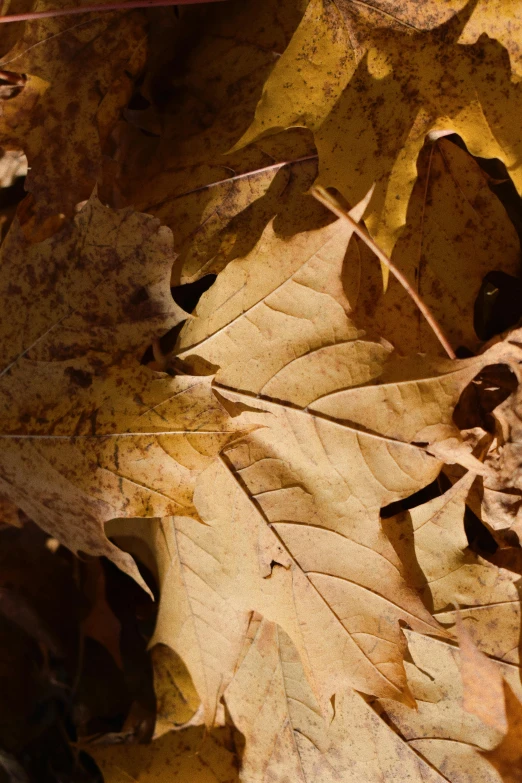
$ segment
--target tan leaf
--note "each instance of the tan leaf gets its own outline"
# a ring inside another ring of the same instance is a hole
[[[522,704],[519,696],[515,695],[509,683],[505,682],[504,687],[508,725],[508,732],[497,747],[483,754],[486,759],[497,769],[501,776],[503,783],[518,783],[522,772],[522,754],[521,750],[522,738]]]
[[[154,558],[161,598],[155,632],[150,645],[164,644],[172,648],[187,668],[203,706],[203,718],[208,727],[225,722],[221,697],[232,677],[240,654],[248,624],[249,612],[243,608],[243,603],[248,605],[249,587],[247,571],[252,572],[258,565],[246,558],[241,580],[232,578],[238,569],[233,562],[231,549],[235,541],[230,541],[230,530],[221,530],[219,536],[203,515],[204,526],[199,521],[178,517],[161,520],[124,520],[110,523],[110,533],[114,536],[134,537],[146,543]],[[238,590],[242,591],[235,602],[233,596]],[[242,544],[246,537],[243,529]]]
[[[195,715],[200,702],[192,681],[187,669],[180,657],[170,648],[163,644],[159,644],[154,646],[150,652],[154,674],[154,689],[156,697],[156,716],[154,738],[155,739],[190,721]]]
[[[322,705],[342,682],[371,694],[392,686],[401,690],[403,679],[397,621],[425,622],[427,615],[419,614],[412,594],[404,590],[399,562],[378,524],[379,508],[429,483],[437,475],[441,464],[409,441],[429,439],[452,429],[451,414],[463,386],[503,348],[468,362],[441,362],[430,378],[419,378],[413,371],[427,370],[425,361],[383,364],[387,353],[382,346],[360,340],[345,312],[349,307],[338,281],[346,239],[345,228],[332,226],[310,235],[315,243],[321,231],[329,240],[289,278],[298,261],[295,238],[285,248],[292,265],[289,269],[260,262],[270,258],[270,248],[282,244],[267,232],[268,245],[260,243],[253,254],[230,264],[199,304],[195,319],[185,326],[179,343],[190,346],[180,355],[189,366],[203,358],[208,365],[221,364],[214,387],[232,413],[242,412],[260,427],[243,442],[226,450],[226,462],[260,514],[259,521],[273,528],[284,551],[283,567],[292,567],[299,633],[277,614],[285,608],[249,605],[285,628],[297,646]],[[202,489],[198,489],[198,510],[205,521],[216,517],[214,496],[219,486],[222,499],[228,492],[217,475],[202,507]],[[317,637],[304,626],[302,618],[322,612],[321,629],[329,628],[328,651],[316,653]],[[325,315],[338,319],[337,333],[345,339],[338,344],[329,330],[319,331]],[[348,387],[366,381],[373,363],[386,381],[377,385]],[[245,518],[253,515],[240,497],[241,507]],[[362,653],[368,662],[355,662]],[[281,333],[287,345],[281,352]],[[238,281],[235,266],[243,272]],[[280,563],[281,554],[270,559]]]
[[[332,783],[339,781],[350,783],[408,780],[412,783],[441,783],[446,780],[414,753],[371,709],[359,695],[350,689],[340,691],[329,706],[328,716],[324,716],[307,681],[296,649],[285,632],[276,625],[263,620],[257,622],[251,645],[224,697],[236,725],[245,737],[246,745],[240,777],[246,783],[283,783],[290,780],[299,783]]]
[[[479,512],[487,524],[495,530],[511,530],[520,537],[522,533],[522,521],[519,495],[522,487],[520,466],[521,462],[520,447],[521,430],[520,419],[521,392],[520,385],[494,410],[493,415],[497,423],[498,437],[492,444],[484,461],[487,472],[483,481],[482,504]],[[519,344],[520,332],[515,330],[506,340],[506,345]],[[519,380],[520,376],[517,366],[512,366]]]
[[[169,732],[148,745],[142,744],[129,745],[123,744],[108,746],[90,744],[83,747],[95,760],[102,772],[105,783],[164,783],[167,769],[169,783],[239,783],[236,755],[229,750],[231,730],[227,728],[215,729],[210,732],[202,728],[191,727],[182,731]]]
[[[106,540],[102,523],[114,517],[194,512],[191,499],[194,478],[238,429],[211,392],[209,379],[171,378],[138,365],[147,344],[187,315],[173,303],[168,285],[173,257],[170,232],[152,218],[128,211],[114,212],[105,208],[94,197],[78,216],[74,225],[66,225],[58,235],[37,245],[27,244],[16,222],[2,248],[3,258],[0,287],[5,304],[1,320],[0,424],[3,443],[0,472],[1,491],[47,531],[75,551],[108,556],[138,579],[137,567]]]
[[[518,642],[520,631],[520,610],[517,574],[488,562],[468,549],[464,526],[464,514],[466,498],[474,478],[473,474],[468,474],[443,495],[383,522],[384,528],[395,547],[406,569],[408,583],[420,591],[425,604],[444,627],[452,626],[456,623],[455,606],[460,607],[459,611],[467,631],[481,650],[498,659],[519,664]]]
[[[437,770],[451,783],[501,783],[501,779],[487,760],[489,754],[481,752],[493,749],[502,738],[502,733],[485,725],[479,718],[463,710],[463,690],[460,657],[458,649],[442,641],[406,630],[409,650],[413,660],[405,663],[409,685],[417,703],[417,708],[413,709],[390,699],[380,700],[388,719],[415,752]],[[521,693],[519,668],[505,663],[498,663],[500,670],[517,693]]]
[[[479,651],[457,613],[456,618],[457,635],[459,642],[461,675],[463,683],[463,709],[478,717],[487,725],[505,734],[508,729],[502,672],[499,666],[487,656]]]
[[[206,365],[226,367],[225,385],[237,385],[236,374],[240,373],[242,389],[260,392],[260,375],[262,364],[266,365],[264,372],[267,382],[293,358],[308,354],[313,357],[312,349],[329,348],[348,366],[348,356],[363,354],[350,385],[363,383],[379,373],[380,367],[389,349],[382,345],[357,340],[362,334],[345,315],[350,308],[341,283],[342,264],[352,230],[338,222],[318,230],[302,233],[288,239],[278,237],[270,223],[251,253],[230,263],[210,290],[202,297],[193,318],[184,325],[176,349],[177,354],[191,370],[198,370]],[[312,361],[330,363],[325,349]]]

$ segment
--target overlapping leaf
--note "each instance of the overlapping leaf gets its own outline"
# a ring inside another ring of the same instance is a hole
[[[270,77],[257,111],[255,123],[240,143],[245,144],[270,129],[306,124],[313,129],[319,156],[319,180],[325,187],[335,186],[351,204],[357,204],[375,181],[376,188],[365,217],[370,232],[384,251],[390,254],[406,221],[407,208],[416,176],[416,162],[427,133],[452,130],[460,135],[474,155],[499,158],[504,161],[519,191],[522,187],[520,160],[521,137],[517,128],[512,127],[507,119],[521,102],[520,89],[509,82],[509,71],[501,47],[492,41],[483,40],[474,48],[457,43],[469,17],[468,9],[451,19],[445,5],[439,15],[434,2],[416,11],[425,23],[411,24],[412,3],[398,11],[396,3],[374,5],[318,2],[311,6],[286,54]],[[308,88],[295,92],[294,103],[285,96],[294,86],[293,79],[285,74],[298,74]],[[308,49],[314,50],[312,60],[307,55]],[[298,95],[306,95],[302,107]]]
[[[416,783],[442,783],[445,779],[418,756],[382,721],[375,715],[360,695],[350,690],[341,690],[331,704],[328,716],[323,714],[306,679],[297,651],[286,634],[274,624],[258,619],[252,622],[250,645],[232,683],[225,693],[225,699],[237,727],[243,732],[246,742],[242,771],[243,779],[257,783],[292,780],[302,783],[312,783],[342,781],[348,783],[406,780]]]
[[[1,286],[6,305],[2,313],[2,373],[0,379],[0,412],[2,441],[1,474],[2,492],[66,545],[93,554],[106,554],[136,576],[135,566],[104,538],[103,522],[113,517],[192,513],[191,490],[195,476],[223,446],[237,428],[213,396],[207,379],[173,378],[141,368],[138,360],[149,342],[187,315],[171,301],[169,285],[173,255],[170,232],[154,219],[131,211],[116,212],[105,209],[94,196],[74,221],[54,237],[34,246],[27,244],[17,223],[4,243]]]
[[[57,225],[56,218],[60,213],[73,214],[76,204],[88,199],[101,174],[102,147],[132,92],[132,80],[143,65],[145,53],[145,20],[140,12],[123,14],[87,14],[82,17],[45,19],[28,22],[11,50],[2,53],[1,68],[28,76],[25,88],[15,97],[2,103],[0,122],[0,138],[3,145],[13,145],[26,153],[30,168],[26,187],[34,196],[37,225],[32,228],[32,236],[42,236],[42,219],[53,218],[45,233],[50,234]],[[45,2],[39,4],[38,10],[68,6],[67,2]]]

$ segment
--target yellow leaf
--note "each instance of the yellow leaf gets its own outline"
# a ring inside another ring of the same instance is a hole
[[[239,783],[235,754],[230,751],[230,728],[216,729],[208,733],[204,728],[191,727],[182,731],[170,732],[148,744],[102,746],[90,744],[83,747],[95,760],[102,772],[105,783],[164,783],[167,774],[169,783],[230,783]]]
[[[470,155],[446,139],[441,140],[424,146],[417,163],[418,177],[412,192],[404,231],[394,249],[391,260],[405,275],[430,309],[454,348],[464,346],[475,352],[481,346],[474,329],[474,306],[484,277],[491,269],[500,270],[515,277],[519,274],[520,242],[503,206],[490,190],[484,174]],[[349,244],[345,282],[352,305],[354,319],[371,334],[385,335],[401,354],[419,353],[438,354],[442,348],[426,322],[403,287],[392,277],[386,293],[382,292],[379,265],[371,252],[358,238]]]
[[[278,61],[264,85],[262,95],[256,109],[255,119],[233,149],[238,149],[250,143],[267,131],[279,130],[301,125],[315,131],[324,117],[333,107],[353,73],[362,53],[362,49],[353,38],[353,31],[345,20],[337,5],[326,0],[311,0],[300,24],[286,49]]]
[[[466,24],[458,42],[465,44],[473,44],[484,34],[496,39],[508,50],[510,59],[513,81],[519,81],[522,77],[522,48],[521,44],[522,28],[522,5],[520,0],[481,0],[475,5],[471,17]]]
[[[417,175],[415,164],[426,137],[430,132],[451,131],[460,134],[474,156],[501,158],[520,192],[522,188],[521,150],[522,138],[519,128],[509,122],[508,116],[521,111],[522,92],[507,79],[504,53],[496,42],[485,40],[473,47],[462,46],[458,41],[469,15],[468,10],[451,19],[460,3],[447,5],[425,4],[415,12],[416,5],[408,4],[397,11],[397,4],[379,3],[376,8],[360,4],[343,4],[334,7],[346,18],[346,27],[330,23],[334,10],[324,13],[324,6],[318,2],[309,11],[313,32],[304,34],[303,21],[280,64],[267,84],[252,127],[240,143],[245,143],[271,128],[280,128],[283,116],[285,125],[302,124],[301,115],[314,114],[309,124],[313,129],[319,157],[319,182],[326,187],[336,187],[352,205],[358,203],[374,182],[377,188],[364,217],[371,235],[386,254],[390,255],[406,221],[407,207]],[[336,81],[333,96],[323,86],[328,84],[332,58],[340,63],[342,31],[346,30],[345,58],[353,64],[348,69],[346,81]],[[280,85],[291,71],[310,79],[310,89],[296,94],[291,111],[286,111],[290,103]],[[314,69],[305,51],[311,38],[316,44]],[[306,63],[304,70],[299,66],[302,58]],[[334,35],[337,47],[330,45]]]

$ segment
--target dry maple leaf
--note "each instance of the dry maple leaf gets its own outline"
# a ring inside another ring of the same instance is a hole
[[[156,630],[151,644],[166,643],[181,656],[191,675],[204,706],[206,723],[222,719],[219,699],[233,677],[253,610],[281,625],[295,643],[318,702],[325,707],[342,682],[368,692],[381,692],[400,699],[403,680],[399,618],[422,630],[444,633],[433,621],[401,577],[400,563],[383,537],[376,536],[375,551],[338,532],[311,525],[303,517],[302,536],[296,524],[268,526],[264,516],[233,477],[225,464],[216,463],[200,476],[194,498],[203,525],[194,519],[178,517],[155,523],[122,521],[117,529],[111,522],[111,533],[144,539],[156,558],[161,596]],[[307,562],[305,549],[314,546],[316,559],[314,570]],[[351,620],[349,609],[359,609]],[[331,576],[318,574],[322,567]]]
[[[522,92],[505,77],[507,69],[502,49],[494,41],[482,41],[473,47],[459,45],[458,40],[469,15],[467,9],[457,17],[432,28],[431,19],[425,30],[406,24],[392,13],[383,13],[365,4],[327,4],[328,14],[318,1],[308,21],[315,30],[297,31],[298,41],[289,45],[289,58],[281,58],[265,88],[254,126],[237,144],[244,145],[263,132],[304,123],[297,107],[289,101],[283,85],[287,72],[296,72],[307,82],[308,90],[303,90],[305,114],[310,111],[308,94],[313,92],[316,118],[310,121],[319,154],[319,182],[327,187],[336,187],[351,204],[359,203],[374,181],[377,185],[365,217],[369,231],[385,253],[390,254],[405,223],[408,203],[417,174],[415,164],[427,133],[449,131],[459,133],[473,154],[485,157],[497,157],[504,161],[518,189],[522,189],[522,175],[519,162],[522,137],[507,119],[521,105]],[[346,55],[333,67],[330,58],[342,50],[343,29],[346,41]],[[318,46],[311,61],[307,56],[311,39]],[[338,14],[346,15],[347,21],[345,30],[339,23]],[[345,60],[352,61],[346,80]],[[429,19],[433,3],[425,8]],[[278,118],[281,106],[283,119]],[[292,107],[293,117],[286,110]]]
[[[412,661],[405,663],[410,689],[418,705],[415,710],[390,699],[380,700],[386,717],[415,752],[443,775],[443,779],[453,783],[501,783],[501,779],[487,759],[489,754],[482,751],[492,751],[502,739],[502,733],[486,725],[477,717],[463,710],[463,690],[459,649],[442,641],[405,630]],[[521,693],[518,667],[498,662],[500,669],[517,694]]]
[[[97,745],[92,743],[83,746],[95,760],[102,772],[105,783],[162,783],[168,774],[169,779],[176,783],[239,783],[235,753],[231,749],[231,728],[214,729],[210,732],[202,728],[192,727],[181,731],[170,732],[155,740],[152,745]]]
[[[479,0],[474,7],[472,15],[465,26],[459,40],[460,43],[473,44],[484,34],[499,41],[509,52],[510,62],[514,81],[519,81],[522,77],[522,48],[521,44],[522,28],[522,5],[520,0]],[[464,4],[460,0],[459,5]]]
[[[168,38],[159,24],[149,33],[150,46],[157,49],[158,65],[149,66],[140,95],[150,104],[145,110],[126,111],[127,122],[119,125],[114,160],[107,167],[105,192],[113,191],[113,197],[160,218],[173,232],[176,249],[180,255],[179,277],[173,284],[190,282],[203,274],[219,272],[230,256],[243,255],[245,243],[249,250],[270,218],[281,211],[281,203],[308,189],[317,173],[314,164],[307,167],[311,174],[301,182],[293,184],[297,164],[282,166],[285,162],[316,157],[311,135],[299,128],[231,155],[229,149],[250,123],[259,92],[275,61],[284,50],[301,16],[304,0],[291,0],[283,4],[274,0],[254,4],[235,1],[215,7],[185,9],[177,25],[165,17],[163,25],[171,24]],[[165,89],[166,77],[172,85],[169,91]],[[177,46],[182,55],[172,56]]]
[[[89,14],[79,20],[62,17],[34,20],[25,24],[23,31],[13,48],[2,57],[0,66],[10,71],[29,75],[25,86],[18,96],[2,103],[0,121],[0,138],[3,145],[13,145],[26,153],[30,168],[26,183],[35,200],[38,220],[63,213],[71,216],[76,205],[88,198],[101,173],[102,155],[101,146],[118,120],[120,112],[130,98],[133,87],[132,80],[143,65],[145,36],[144,18],[139,11],[125,14]],[[67,1],[49,2],[39,3],[39,11],[68,5]]]
[[[474,308],[484,277],[492,268],[517,277],[520,263],[520,242],[503,206],[489,188],[486,176],[471,155],[446,139],[424,145],[417,163],[418,175],[409,205],[405,228],[394,249],[391,260],[406,275],[435,317],[454,347],[464,346],[475,352],[481,346],[474,329]],[[409,295],[393,277],[386,292],[382,291],[382,276],[373,254],[358,237],[349,246],[344,282],[356,322],[371,334],[385,335],[398,352],[406,355],[421,352],[433,355],[441,352],[441,346]]]
[[[457,430],[451,424],[452,410],[464,385],[502,349],[468,362],[441,362],[431,376],[422,377],[426,362],[385,362],[389,351],[382,345],[364,341],[345,313],[349,306],[340,284],[344,251],[350,232],[346,226],[334,224],[304,237],[300,235],[285,243],[274,237],[269,227],[251,255],[231,263],[200,301],[195,318],[181,331],[178,356],[193,369],[220,366],[214,386],[233,411],[263,426],[241,443],[225,450],[225,463],[248,494],[253,510],[237,495],[245,516],[256,516],[276,532],[282,552],[262,558],[266,568],[271,559],[293,572],[300,585],[293,589],[300,619],[311,614],[321,616],[322,637],[328,638],[328,650],[322,650],[315,634],[301,629],[302,642],[278,615],[258,604],[251,607],[281,624],[296,643],[323,704],[342,681],[372,694],[384,688],[402,688],[401,656],[397,620],[424,621],[399,580],[400,565],[378,525],[379,508],[431,482],[441,466],[412,441],[432,440]],[[198,509],[205,520],[215,518],[210,491],[203,502],[199,489]],[[359,623],[342,622],[357,605]],[[274,253],[279,264],[269,264]],[[224,486],[217,476],[215,486]]]
[[[470,472],[443,495],[382,522],[384,529],[397,551],[406,570],[408,583],[420,591],[424,602],[434,616],[446,626],[455,623],[454,606],[461,606],[461,616],[469,621],[469,629],[482,649],[496,657],[516,663],[518,659],[518,636],[520,632],[519,594],[517,585],[518,575],[495,565],[477,555],[469,549],[464,529],[464,515],[466,499],[475,476]],[[494,627],[489,626],[494,619]]]
[[[299,783],[352,783],[408,780],[412,783],[442,783],[445,779],[425,762],[373,712],[360,695],[349,689],[339,690],[325,717],[310,687],[295,647],[281,628],[265,619],[253,617],[250,644],[234,678],[224,697],[236,726],[243,733],[246,743],[240,779],[249,783],[295,781]]]
[[[435,2],[422,3],[379,0],[369,3],[355,3],[344,0],[333,2],[329,0],[310,0],[297,30],[265,83],[260,101],[257,107],[254,120],[236,146],[248,145],[252,140],[272,129],[284,129],[294,125],[303,125],[315,131],[334,106],[372,42],[375,30],[388,27],[410,34],[416,30],[430,30],[448,21],[465,0],[454,0],[442,4]]]
[[[29,245],[15,222],[4,244],[0,287],[4,304],[1,322],[2,348],[0,386],[0,413],[2,440],[0,479],[3,492],[41,526],[73,550],[107,555],[137,578],[136,565],[105,539],[102,523],[113,517],[192,512],[191,489],[195,477],[238,429],[212,394],[209,379],[183,377],[176,380],[138,365],[146,344],[187,315],[171,301],[169,285],[173,255],[170,232],[154,219],[131,211],[115,212],[104,208],[94,196],[74,221],[54,237],[36,245]]]

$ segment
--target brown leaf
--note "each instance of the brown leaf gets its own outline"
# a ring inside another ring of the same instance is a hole
[[[173,231],[176,250],[181,254],[179,274],[172,284],[191,282],[204,274],[216,273],[232,258],[251,248],[267,223],[291,197],[308,190],[316,174],[316,161],[304,162],[307,177],[296,173],[301,164],[283,166],[285,162],[316,157],[312,137],[300,128],[231,155],[229,150],[249,124],[263,83],[286,46],[306,6],[305,0],[269,1],[252,5],[237,0],[218,6],[186,9],[176,24],[172,15],[157,21],[148,35],[154,59],[147,72],[141,94],[150,105],[144,110],[126,111],[127,124],[120,123],[114,161],[107,167],[104,192],[111,193],[114,203],[125,203],[156,216]]]
[[[80,22],[74,17],[57,17],[37,20],[26,24],[16,44],[2,59],[0,67],[28,75],[27,83],[19,95],[3,103],[0,124],[1,143],[23,149],[28,158],[30,169],[26,184],[34,199],[39,220],[61,213],[72,215],[76,205],[89,197],[101,171],[102,153],[101,146],[131,94],[133,75],[137,74],[143,63],[144,17],[138,12],[128,14],[88,14]],[[40,3],[39,10],[60,7],[60,2]]]
[[[0,285],[5,303],[1,321],[2,347],[0,389],[0,416],[3,445],[0,472],[1,491],[50,533],[72,549],[109,557],[138,579],[140,575],[129,558],[107,542],[102,523],[114,517],[194,512],[191,501],[193,480],[237,430],[237,423],[231,420],[212,394],[209,379],[171,378],[138,365],[146,344],[187,315],[171,301],[169,281],[173,255],[170,232],[154,219],[131,211],[112,212],[93,197],[76,218],[74,225],[66,225],[58,235],[39,244],[29,245],[15,224],[5,243]]]

